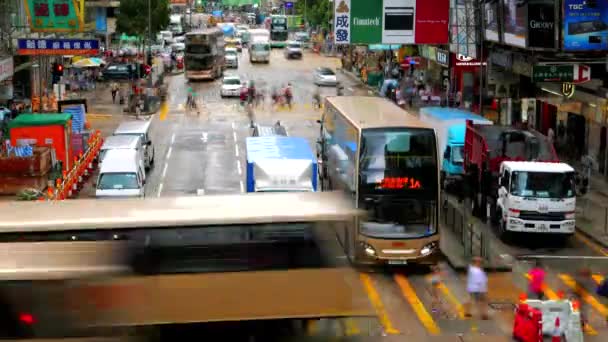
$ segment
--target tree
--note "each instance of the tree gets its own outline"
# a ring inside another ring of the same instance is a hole
[[[165,29],[169,23],[170,10],[168,0],[129,0],[127,1],[121,1],[119,9],[120,13],[117,19],[117,32],[125,33],[128,35],[135,35],[147,38],[148,32],[148,5],[150,2],[151,10],[151,31],[153,37],[160,31]]]
[[[325,29],[329,28],[329,20],[331,17],[333,10],[333,2],[329,2],[328,0],[309,0],[305,1],[299,1],[295,4],[296,6],[296,10],[299,15],[304,15],[304,8],[305,4],[307,5],[306,12],[306,18],[310,26],[314,27],[316,26],[320,26]]]

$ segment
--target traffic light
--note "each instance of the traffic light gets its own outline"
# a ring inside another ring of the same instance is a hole
[[[54,84],[59,83],[60,80],[63,75],[63,64],[58,63],[54,62],[52,65],[52,83]]]

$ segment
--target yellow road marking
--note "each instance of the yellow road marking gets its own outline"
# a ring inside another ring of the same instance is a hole
[[[88,113],[86,114],[87,118],[110,118],[113,116],[110,114],[100,114],[92,113]]]
[[[429,333],[436,335],[440,334],[440,330],[439,328],[418,297],[415,292],[410,283],[405,276],[399,274],[395,274],[394,278],[401,290],[403,295],[410,304],[416,314]]]
[[[166,101],[161,104],[160,113],[160,120],[162,121],[166,120],[169,108],[169,107]]]
[[[594,275],[592,275],[593,280],[599,285],[603,282],[604,278],[602,275],[596,274]]]
[[[608,251],[607,251],[596,243],[591,240],[582,234],[578,232],[575,233],[576,238],[592,249],[599,254],[604,256],[608,256]]]
[[[359,335],[361,332],[355,321],[351,318],[345,318],[343,322],[344,324],[344,328],[345,334],[346,336],[350,336]]]
[[[608,317],[608,308],[607,308],[584,289],[580,288],[580,294],[583,300],[589,304],[604,317]],[[568,275],[564,274],[559,274],[559,278],[569,287],[575,291],[577,287],[576,282],[573,278]]]
[[[459,319],[466,319],[464,308],[464,307],[456,297],[443,282],[441,282],[436,286],[448,300],[455,309],[456,309]],[[431,277],[430,275],[426,277],[429,282]]]
[[[376,311],[380,322],[383,327],[386,334],[400,334],[399,330],[396,329],[393,325],[387,314],[379,294],[375,288],[372,281],[370,275],[362,273],[360,275],[360,279],[369,298]]]
[[[543,291],[546,297],[551,300],[560,300],[559,296],[551,289],[550,289],[546,283],[543,283],[542,286]],[[584,332],[588,335],[598,335],[598,332],[588,323],[584,325]],[[528,274],[525,274],[525,276],[528,280],[532,277]]]

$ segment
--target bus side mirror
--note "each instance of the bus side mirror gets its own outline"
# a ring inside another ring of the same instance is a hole
[[[444,151],[443,158],[447,160],[448,159],[450,158],[450,151],[447,149]]]

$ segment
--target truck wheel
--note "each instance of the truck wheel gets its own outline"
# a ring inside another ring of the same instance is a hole
[[[508,231],[506,227],[506,222],[502,217],[502,212],[500,212],[500,217],[498,223],[498,234],[500,239],[504,242],[508,242],[510,241],[512,236],[511,232]]]

